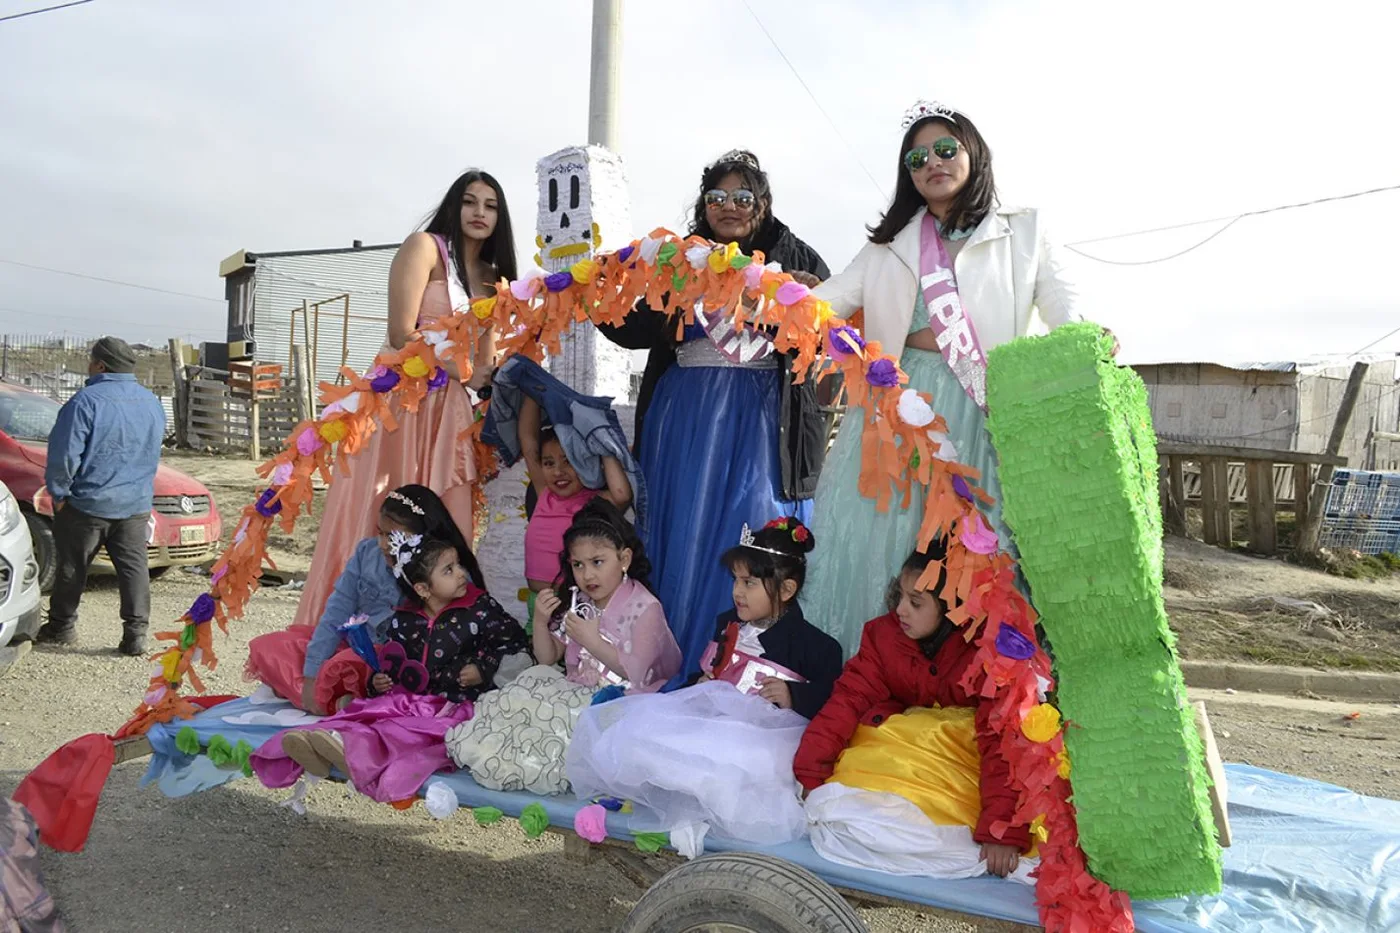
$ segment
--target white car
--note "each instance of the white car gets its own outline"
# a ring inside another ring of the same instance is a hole
[[[7,646],[18,630],[32,637],[38,629],[40,598],[39,568],[35,558],[29,526],[10,490],[0,481],[0,648]]]

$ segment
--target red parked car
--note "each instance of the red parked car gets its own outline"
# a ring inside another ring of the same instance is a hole
[[[51,527],[52,501],[44,484],[48,437],[62,405],[49,397],[18,386],[0,383],[0,477],[17,499],[31,530],[42,590],[50,589],[57,571]],[[221,519],[209,490],[194,478],[161,465],[156,474],[149,549],[150,574],[157,577],[171,566],[201,564],[214,556],[222,531]],[[111,565],[104,550],[100,551],[92,566],[111,570]]]

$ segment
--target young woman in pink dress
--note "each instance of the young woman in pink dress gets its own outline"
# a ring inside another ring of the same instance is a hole
[[[471,445],[459,442],[458,435],[472,424],[472,404],[466,386],[451,383],[443,390],[429,394],[414,413],[396,411],[397,431],[377,430],[361,450],[338,466],[324,506],[314,557],[294,624],[315,624],[357,542],[376,533],[377,508],[387,490],[415,482],[436,491],[465,537],[473,533],[472,488],[475,476]],[[429,322],[463,310],[472,298],[488,295],[498,278],[516,279],[517,270],[507,202],[499,182],[488,173],[472,169],[455,180],[422,230],[407,237],[390,267],[387,348],[401,349]],[[476,389],[488,384],[494,363],[494,335],[486,333],[475,348],[472,376],[465,385]]]

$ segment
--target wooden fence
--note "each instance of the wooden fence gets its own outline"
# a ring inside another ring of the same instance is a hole
[[[282,379],[276,391],[260,393],[255,397],[231,389],[228,371],[184,363],[187,351],[179,341],[172,340],[170,348],[172,368],[175,376],[175,415],[177,444],[182,447],[212,451],[246,453],[255,460],[262,458],[262,452],[279,450],[290,433],[307,415],[309,408],[302,375],[301,355],[294,356],[291,378]]]

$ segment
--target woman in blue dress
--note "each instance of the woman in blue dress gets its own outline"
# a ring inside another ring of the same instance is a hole
[[[818,406],[813,381],[794,383],[790,356],[775,352],[765,335],[748,330],[735,334],[719,317],[700,314],[678,342],[676,320],[640,304],[621,327],[601,327],[608,337],[625,348],[650,350],[638,401],[635,443],[650,499],[641,532],[654,566],[653,582],[685,658],[677,683],[698,670],[700,657],[713,634],[714,619],[732,605],[730,578],[718,559],[737,542],[744,524],[758,529],[775,517],[796,515],[806,521],[826,445],[826,421]],[[704,170],[689,233],[722,243],[736,242],[745,253],[759,252],[805,283],[813,286],[829,272],[821,257],[774,216],[770,182],[753,153],[734,149]]]
[[[998,205],[989,147],[965,113],[923,100],[906,112],[895,196],[867,243],[847,269],[815,290],[843,318],[863,307],[866,339],[879,341],[910,378],[906,387],[930,394],[933,409],[949,426],[941,456],[979,469],[979,485],[997,501],[982,514],[1006,550],[1012,548],[1012,536],[1002,521],[997,459],[985,423],[985,352],[1040,327],[1055,327],[1075,319],[1076,294],[1065,278],[1036,211]],[[869,416],[862,408],[848,409],[816,491],[812,530],[817,542],[801,601],[807,618],[842,643],[848,657],[855,653],[865,621],[882,611],[887,586],[915,547],[924,509],[923,488],[916,483],[907,509],[896,496],[885,513],[858,491],[863,435]]]

